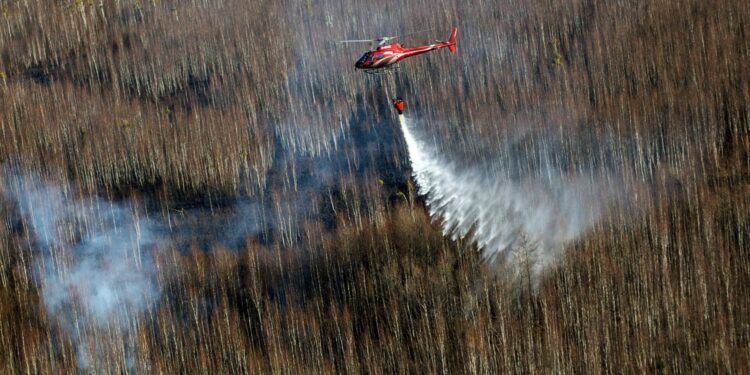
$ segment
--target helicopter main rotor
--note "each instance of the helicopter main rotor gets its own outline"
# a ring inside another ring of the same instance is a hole
[[[398,36],[388,36],[380,37],[376,39],[371,39],[349,40],[342,40],[338,43],[377,43],[377,46],[381,46],[386,44],[392,40],[398,38],[415,34],[419,33],[434,30],[432,29],[426,29]]]

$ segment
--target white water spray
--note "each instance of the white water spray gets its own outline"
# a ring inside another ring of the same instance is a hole
[[[430,215],[443,220],[443,234],[475,241],[486,260],[498,261],[520,276],[520,272],[527,270],[536,284],[542,271],[555,262],[566,243],[577,238],[599,219],[602,204],[595,196],[596,185],[592,179],[552,177],[541,178],[533,176],[512,181],[501,177],[504,172],[481,167],[460,168],[437,153],[436,149],[419,137],[410,120],[401,114],[399,119],[411,162],[414,176],[420,193],[425,196]]]

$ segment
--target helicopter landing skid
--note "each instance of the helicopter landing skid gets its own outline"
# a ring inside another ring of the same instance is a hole
[[[364,72],[368,74],[377,76],[380,75],[389,75],[397,72],[401,69],[400,68],[399,66],[391,66],[393,67],[389,67],[371,70],[364,70]]]

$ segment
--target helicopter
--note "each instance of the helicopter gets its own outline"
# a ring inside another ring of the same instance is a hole
[[[397,63],[407,58],[442,48],[448,48],[451,53],[455,53],[455,40],[457,32],[457,27],[453,27],[448,41],[438,41],[434,44],[412,47],[403,47],[397,43],[389,43],[400,36],[389,36],[371,40],[344,40],[339,42],[344,43],[377,43],[377,47],[373,50],[366,52],[362,56],[355,64],[355,68],[371,74],[389,73],[395,70]],[[416,34],[412,33],[407,35]]]

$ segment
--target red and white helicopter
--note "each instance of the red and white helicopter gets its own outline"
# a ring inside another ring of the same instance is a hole
[[[388,43],[399,36],[383,37],[372,40],[345,40],[340,42],[345,43],[352,43],[365,42],[372,43],[377,42],[377,48],[367,52],[355,63],[355,68],[361,69],[367,73],[391,72],[397,63],[407,58],[442,48],[448,48],[451,53],[455,53],[455,40],[458,28],[454,27],[449,37],[448,41],[439,41],[433,44],[408,48],[404,47],[397,43]]]

